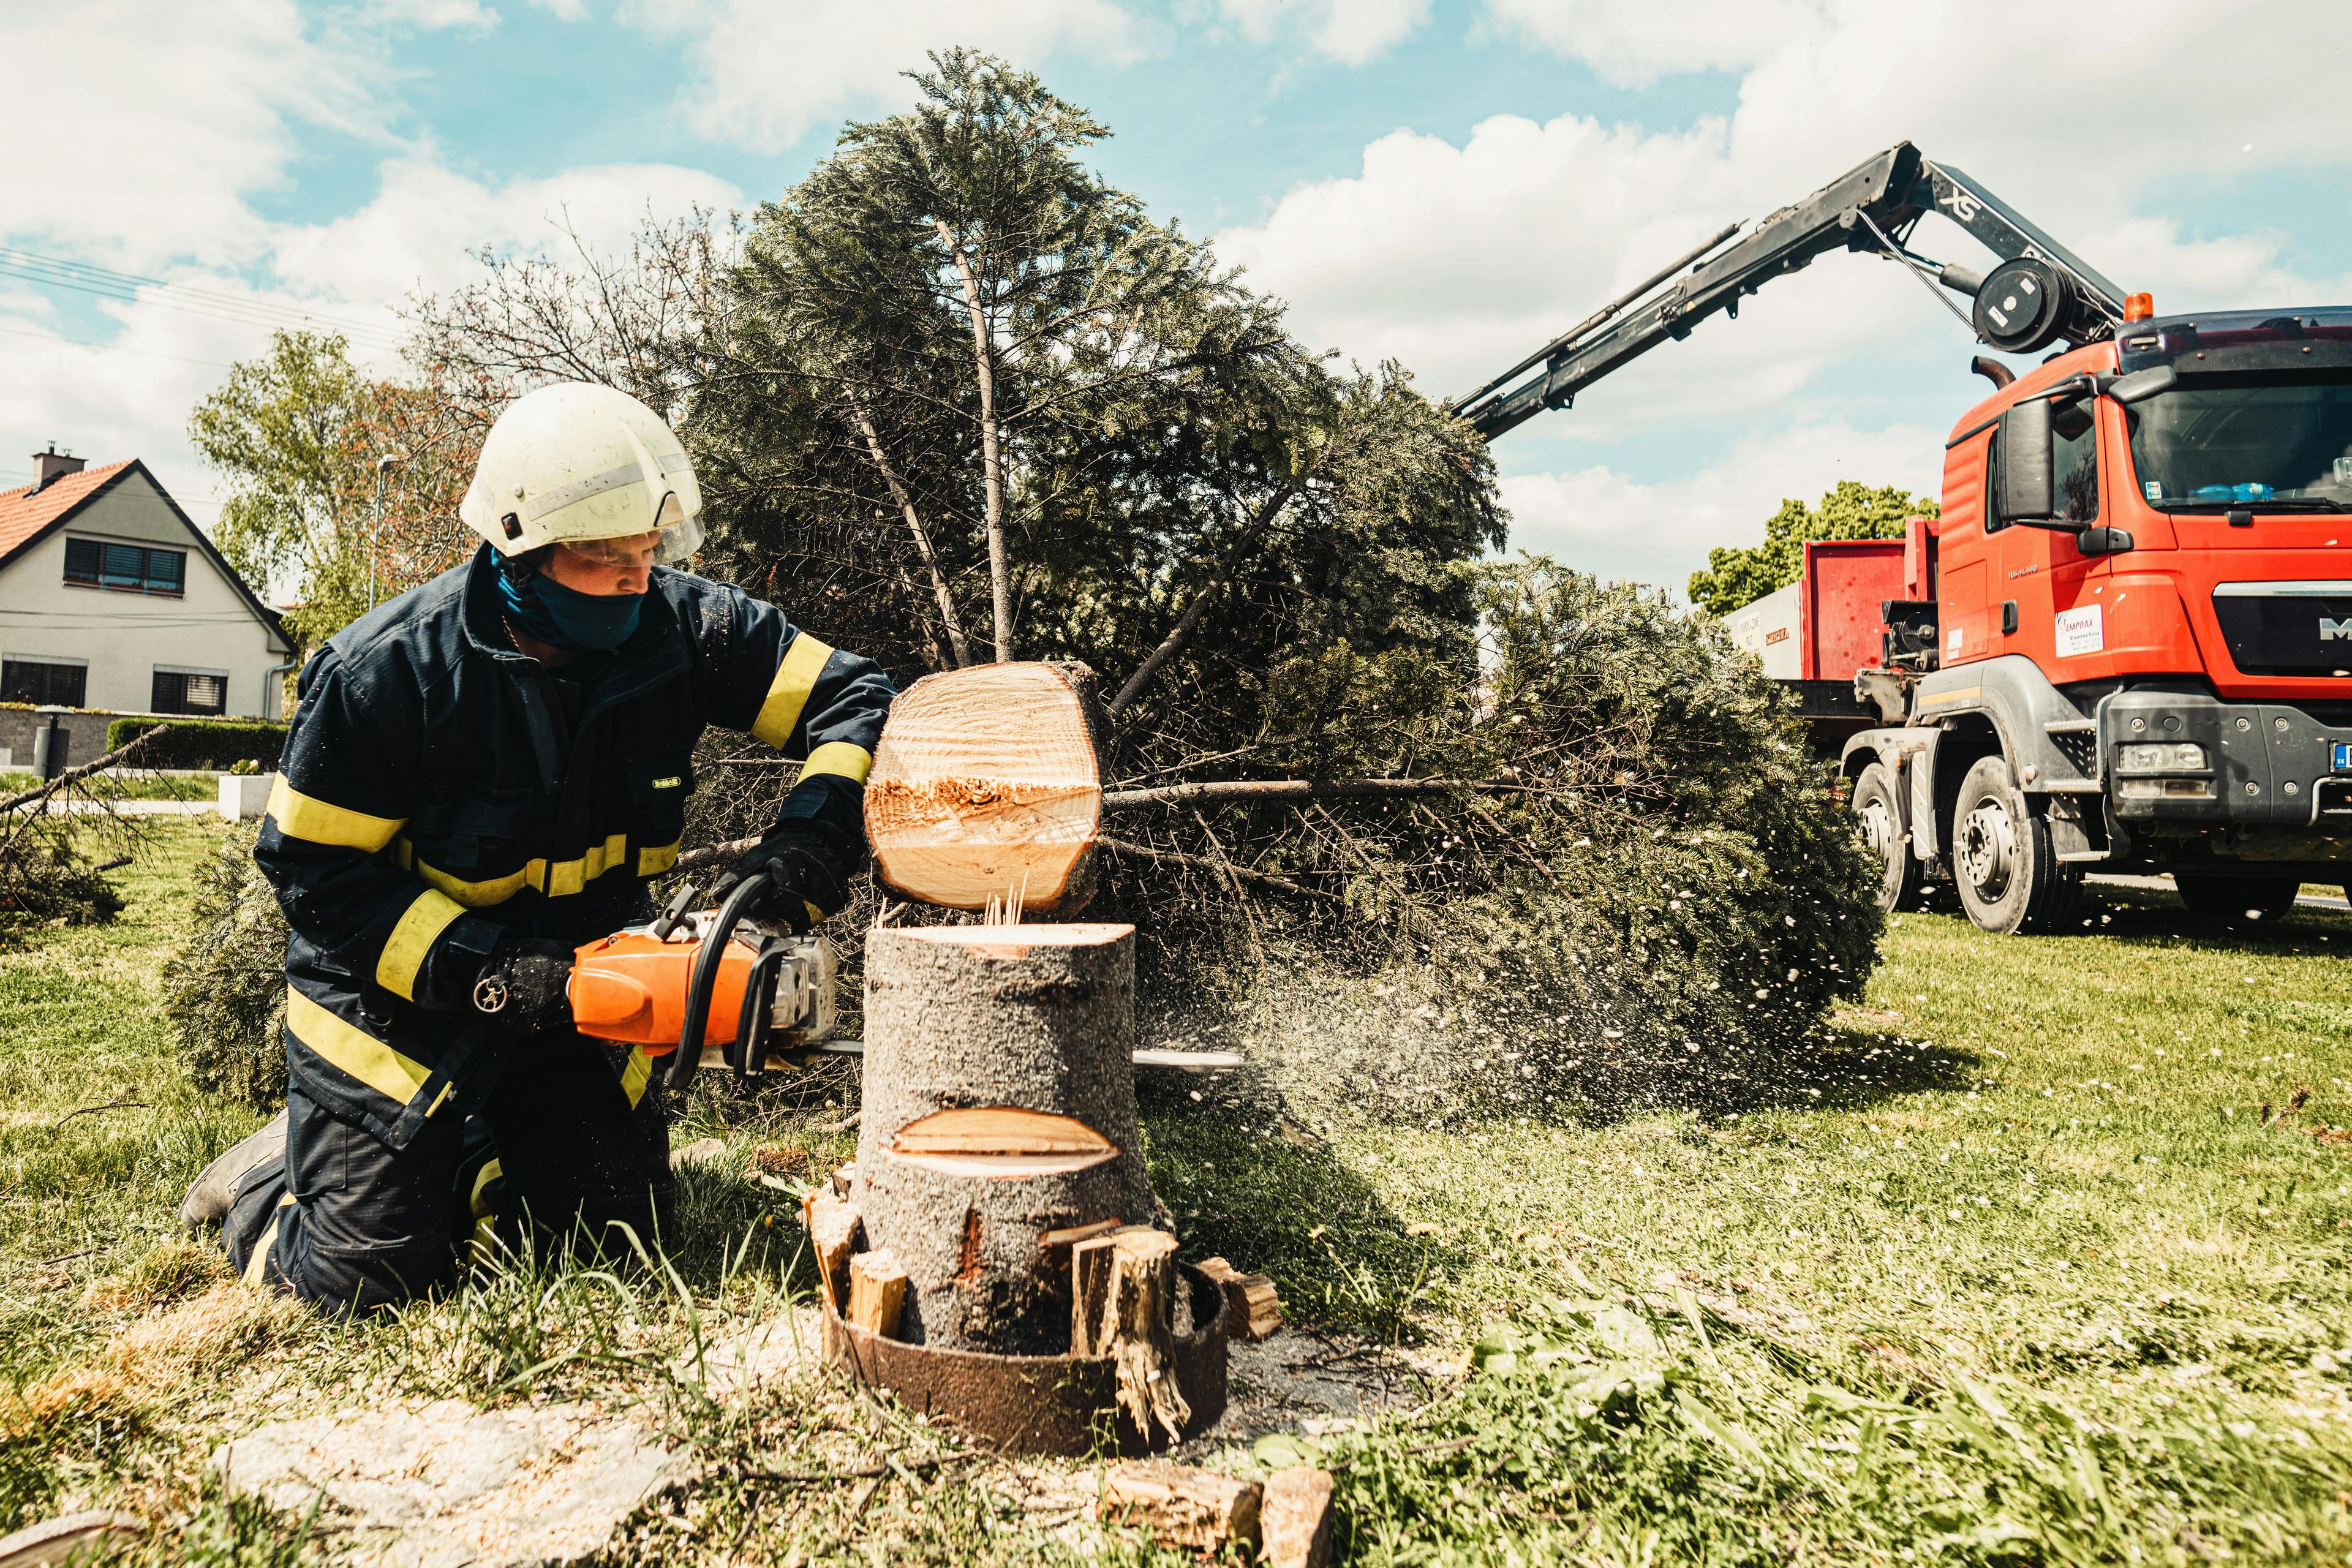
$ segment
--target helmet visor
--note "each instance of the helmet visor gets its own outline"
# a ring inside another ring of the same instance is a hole
[[[689,560],[704,538],[698,520],[686,516],[676,497],[666,498],[656,528],[642,533],[563,542],[566,548],[583,558],[601,565],[617,567],[639,567],[655,564],[672,565]]]

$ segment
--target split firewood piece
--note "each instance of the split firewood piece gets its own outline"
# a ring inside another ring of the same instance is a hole
[[[844,1198],[849,1197],[856,1178],[856,1165],[854,1161],[845,1163],[834,1172],[829,1179],[831,1189],[835,1195]]]
[[[1112,1327],[1108,1351],[1116,1365],[1118,1403],[1137,1429],[1149,1439],[1156,1422],[1173,1441],[1180,1440],[1192,1411],[1176,1384],[1173,1357],[1174,1258],[1176,1239],[1163,1231],[1138,1228],[1118,1232],[1113,1238],[1108,1313]]]
[[[856,1249],[862,1226],[858,1209],[831,1191],[820,1188],[806,1199],[804,1217],[821,1278],[837,1311],[848,1288],[851,1259]]]
[[[895,1337],[902,1312],[908,1277],[888,1250],[859,1253],[849,1264],[849,1304],[846,1317],[852,1324],[886,1337]]]
[[[1076,1227],[1070,1240],[1072,1317],[1071,1355],[1084,1359],[1110,1356],[1117,1334],[1114,1288],[1118,1237],[1128,1233],[1158,1234],[1151,1226],[1112,1224]]]
[[[1301,1466],[1278,1472],[1265,1484],[1260,1513],[1263,1560],[1273,1568],[1328,1568],[1335,1477],[1328,1470]]]
[[[1260,1484],[1168,1461],[1129,1461],[1112,1466],[1105,1477],[1099,1514],[1104,1522],[1146,1526],[1161,1544],[1214,1555],[1232,1544],[1255,1545],[1260,1537]]]
[[[894,891],[924,902],[971,910],[1009,901],[1030,913],[1066,915],[1082,907],[1092,891],[1102,808],[1092,670],[1080,663],[1014,662],[975,667],[924,677],[895,700],[878,744],[865,799],[866,826],[881,879]]]
[[[1222,1257],[1203,1260],[1198,1267],[1216,1279],[1223,1291],[1226,1307],[1223,1321],[1227,1338],[1253,1342],[1263,1340],[1282,1327],[1284,1321],[1276,1285],[1266,1274],[1240,1274]]]

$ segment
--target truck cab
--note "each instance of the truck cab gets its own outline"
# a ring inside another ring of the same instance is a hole
[[[1881,605],[1883,656],[1855,674],[1854,690],[1882,721],[1846,741],[1842,763],[1858,816],[1883,862],[1882,902],[1898,908],[1936,880],[1952,882],[1968,914],[1989,931],[2048,929],[2071,914],[2084,868],[2168,871],[2191,906],[2256,919],[2284,911],[2302,881],[2352,878],[2352,309],[2302,310],[2128,320],[2114,337],[2058,354],[1994,392],[1958,421],[1948,442],[1940,519],[1913,521],[1904,598]]]

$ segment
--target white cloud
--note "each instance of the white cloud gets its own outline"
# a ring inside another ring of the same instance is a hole
[[[564,22],[578,22],[586,18],[584,0],[530,0],[536,7],[546,11]]]
[[[1286,31],[1297,31],[1315,50],[1348,65],[1360,65],[1379,57],[1407,37],[1427,16],[1431,0],[1219,0],[1219,9],[1254,42],[1267,43]]]
[[[307,120],[364,132],[372,128],[373,104],[364,74],[353,59],[309,37],[293,0],[220,0],[203,7],[200,25],[168,26],[142,0],[90,0],[71,5],[0,6],[0,58],[10,61],[8,89],[0,95],[0,143],[9,150],[0,173],[0,220],[14,244],[63,250],[135,269],[188,257],[212,264],[242,262],[264,241],[266,229],[247,198],[281,183],[296,150],[291,124]]]
[[[1736,109],[1658,131],[1569,113],[1544,123],[1497,115],[1460,143],[1406,130],[1370,142],[1356,174],[1298,185],[1263,220],[1217,236],[1220,255],[1248,268],[1252,283],[1292,300],[1295,331],[1359,359],[1403,358],[1433,395],[1465,393],[1723,225],[1795,201],[1887,145],[1906,138],[1982,180],[2129,289],[2152,289],[2161,309],[2302,300],[2339,292],[2351,279],[2297,276],[2282,231],[2199,232],[2145,205],[2166,179],[2335,169],[2351,161],[2337,50],[2312,42],[2342,36],[2339,0],[2107,0],[2035,14],[2030,68],[2021,68],[2013,34],[1963,0],[1892,5],[1878,0],[1486,0],[1495,23],[1527,43],[1578,58],[1624,84],[1703,68],[1739,73]],[[1822,473],[1786,490],[1814,497],[1862,459],[1926,462],[1941,444],[1922,435],[1910,460],[1877,429],[1836,448],[1790,435],[1792,401],[1835,394],[1922,431],[1975,401],[1959,384],[1969,337],[1897,266],[1832,254],[1746,301],[1737,324],[1717,319],[1593,386],[1543,428],[1552,437],[1612,442],[1643,430],[1706,426],[1735,452],[1702,469],[1743,498],[1727,504],[1686,484],[1635,485],[1627,464],[1507,480],[1527,530],[1559,531],[1566,517],[1654,516],[1655,535],[1604,546],[1612,557],[1677,583],[1713,543],[1753,533],[1780,497],[1738,479],[1764,460],[1814,462]],[[1987,255],[1957,227],[1925,222],[1913,243],[1932,255],[1980,266]],[[2186,83],[2246,83],[2243,92],[2187,90]],[[1530,437],[1497,447],[1507,470]],[[1899,483],[1893,467],[1851,476]]]
[[[1786,498],[1812,502],[1843,479],[1898,486],[1933,495],[1940,478],[1941,434],[1915,426],[1861,431],[1844,424],[1801,423],[1759,432],[1730,447],[1714,461],[1671,480],[1644,484],[1604,465],[1570,472],[1515,476],[1503,480],[1504,500],[1515,514],[1512,548],[1552,553],[1568,565],[1602,575],[1664,584],[1679,595],[1690,572],[1703,565],[1710,546],[1760,543],[1764,521]]]
[[[1137,58],[1142,47],[1137,21],[1109,0],[630,0],[622,15],[656,36],[682,37],[702,79],[687,93],[681,107],[689,123],[709,139],[764,152],[780,152],[812,129],[848,113],[894,110],[911,100],[911,88],[901,73],[924,66],[926,51],[957,45],[988,50],[1031,68],[1054,52],[1068,50],[1118,63]]]

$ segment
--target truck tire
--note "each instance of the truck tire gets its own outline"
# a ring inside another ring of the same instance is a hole
[[[2240,926],[2277,923],[2292,910],[2300,888],[2299,877],[2278,878],[2240,873],[2173,873],[2173,880],[2183,902],[2192,913]]]
[[[1979,759],[1963,778],[1954,809],[1951,861],[1959,900],[1974,925],[1997,935],[2048,931],[2065,920],[2078,905],[2082,882],[2079,868],[2059,863],[2045,816],[2016,786],[2007,760],[1998,755]]]
[[[1865,841],[1881,869],[1876,902],[1883,910],[1890,912],[1917,909],[1924,872],[1910,849],[1893,776],[1882,762],[1867,764],[1854,779],[1850,803]]]

